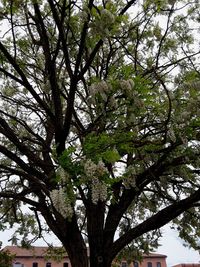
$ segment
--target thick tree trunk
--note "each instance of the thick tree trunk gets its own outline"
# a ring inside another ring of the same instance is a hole
[[[111,267],[111,262],[109,262],[107,258],[104,256],[99,256],[95,257],[97,256],[92,257],[94,256],[90,257],[90,265],[88,266],[93,267]]]
[[[76,245],[74,245],[72,250],[74,251],[72,252],[73,251],[71,251],[69,256],[72,267],[89,267],[89,262],[88,258],[87,253],[84,252],[86,251],[77,251],[76,249]],[[73,255],[72,254],[73,252]]]
[[[99,201],[96,205],[91,203],[90,204],[87,208],[87,222],[88,238],[90,249],[90,255],[89,253],[90,259],[90,267],[109,267],[112,265],[108,263],[108,260],[105,255],[105,249],[104,244],[105,246],[104,227],[105,203],[104,205],[104,203]]]
[[[87,248],[77,223],[76,216],[73,216],[70,222],[65,220],[64,221],[62,217],[57,217],[57,221],[59,221],[58,225],[51,225],[49,220],[47,220],[47,221],[51,227],[55,234],[62,243],[67,253],[71,263],[72,267],[89,267],[88,249]]]
[[[89,263],[88,256],[88,251],[85,243],[82,236],[81,232],[78,227],[77,223],[76,218],[74,215],[70,223],[70,228],[68,224],[68,226],[66,229],[65,236],[62,242],[67,252],[72,265],[72,267],[89,267],[88,261]]]

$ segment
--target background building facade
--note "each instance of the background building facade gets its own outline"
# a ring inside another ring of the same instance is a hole
[[[33,247],[29,249],[27,249],[15,246],[6,246],[3,250],[8,250],[11,254],[15,255],[13,262],[13,266],[11,267],[71,267],[71,265],[69,259],[66,254],[62,256],[61,254],[55,251],[55,254],[52,254],[52,257],[49,257],[50,255],[48,248],[49,247]]]
[[[50,253],[48,247],[34,247],[27,249],[15,246],[8,246],[3,249],[8,251],[15,256],[13,262],[13,267],[71,267],[70,261],[66,253],[62,251],[62,248],[55,248],[55,251]],[[130,265],[124,260],[119,263],[119,267],[166,267],[166,256],[161,254],[151,253],[147,255],[143,255],[143,262],[134,261]],[[175,266],[178,267],[200,267],[200,266]]]

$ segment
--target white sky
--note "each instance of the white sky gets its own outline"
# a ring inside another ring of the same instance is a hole
[[[193,249],[188,248],[183,246],[183,242],[178,236],[177,232],[175,230],[171,230],[169,226],[165,226],[163,229],[163,236],[160,241],[161,245],[156,252],[167,255],[167,266],[170,267],[173,265],[181,263],[200,263],[200,251],[198,252]]]
[[[170,267],[177,264],[182,263],[200,263],[200,252],[195,251],[192,249],[187,248],[183,246],[183,242],[178,236],[175,230],[171,230],[169,226],[165,226],[163,229],[163,236],[160,241],[161,245],[156,252],[159,253],[163,254],[167,256],[167,266]],[[6,230],[8,231],[0,232],[0,239],[3,243],[2,247],[6,246],[7,245],[11,245],[11,243],[7,241],[11,236],[12,233],[11,230]],[[60,245],[59,241],[54,237],[53,236],[49,236],[48,241],[56,246],[56,245]],[[35,242],[35,245],[41,246],[45,246],[46,245],[43,240],[42,240]]]

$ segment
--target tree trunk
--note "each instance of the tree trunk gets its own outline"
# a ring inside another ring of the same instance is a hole
[[[107,258],[103,256],[103,255],[101,256],[93,256],[95,257],[91,256],[90,259],[90,265],[88,266],[93,267],[111,267],[111,263],[107,261],[109,260],[105,259]]]
[[[90,249],[90,254],[89,252],[90,260],[90,267],[110,267],[111,265],[110,263],[109,265],[105,255],[104,244],[105,246],[104,240],[104,223],[105,207],[105,203],[104,203],[100,201],[96,204],[94,204],[90,203],[90,204],[87,208],[87,222],[88,238]]]
[[[72,267],[89,267],[88,261],[89,263],[88,256],[88,251],[86,245],[84,241],[81,233],[79,229],[76,221],[75,216],[72,219],[71,223],[71,227],[68,227],[66,232],[65,235],[64,240],[62,240],[62,242],[65,248],[68,253],[69,258],[72,265]]]
[[[89,263],[87,262],[89,262],[88,258],[87,253],[82,253],[84,252],[78,251],[76,249],[76,245],[74,245],[72,251],[73,249],[73,256],[70,252],[71,255],[69,256],[72,267],[89,267]]]

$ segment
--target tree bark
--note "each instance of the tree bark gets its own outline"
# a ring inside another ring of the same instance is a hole
[[[104,222],[105,207],[105,203],[99,201],[97,204],[90,203],[87,208],[87,222],[88,238],[90,249],[90,267],[106,267],[108,266],[106,261],[104,247],[104,238],[103,234]]]

